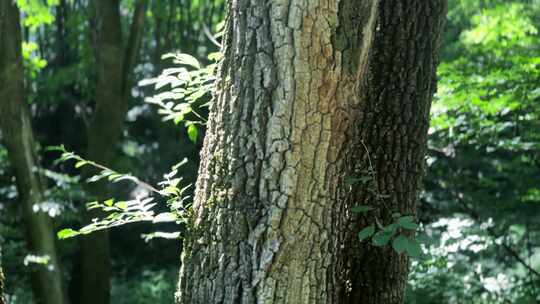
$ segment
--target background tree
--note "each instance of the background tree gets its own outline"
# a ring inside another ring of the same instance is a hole
[[[2,0],[0,4],[0,43],[3,47],[0,51],[0,81],[2,85],[0,89],[0,127],[2,131],[2,139],[7,149],[11,166],[13,166],[16,176],[17,190],[25,225],[28,247],[31,253],[44,259],[43,265],[38,265],[32,274],[32,283],[36,303],[59,304],[66,303],[64,294],[61,271],[56,250],[54,224],[49,214],[54,214],[45,200],[39,164],[36,155],[34,137],[26,104],[23,66],[21,44],[21,32],[18,9],[12,1]]]
[[[96,25],[95,40],[95,48],[97,67],[97,82],[95,88],[95,106],[91,124],[88,129],[88,139],[86,157],[101,164],[111,165],[122,130],[122,126],[128,107],[128,98],[131,93],[132,87],[133,69],[137,59],[145,16],[146,6],[146,0],[140,0],[136,2],[127,43],[123,43],[119,1],[102,0],[92,3],[95,18],[91,21]],[[81,241],[81,272],[78,303],[104,304],[109,303],[110,288],[110,270],[109,241],[108,233],[104,231],[84,237]],[[105,182],[87,184],[86,190],[99,200],[109,199],[110,193]],[[82,173],[87,179],[97,171],[89,170]],[[86,219],[89,223],[96,214],[91,212],[86,214]]]
[[[87,127],[93,120],[97,79],[97,65],[95,59],[95,27],[89,22],[94,1],[64,1],[21,0],[17,2],[22,14],[22,51],[28,101],[37,147],[63,144],[84,156],[87,145]],[[113,166],[121,171],[130,172],[156,184],[177,160],[188,156],[194,160],[184,167],[185,179],[193,181],[196,175],[198,147],[189,140],[185,129],[162,124],[160,115],[142,102],[146,89],[133,88],[128,90],[126,106],[130,111],[122,120],[124,124],[117,143],[113,148]],[[112,266],[112,303],[172,303],[180,244],[157,239],[146,245],[140,238],[141,233],[149,231],[148,224],[113,231],[111,251],[114,255]],[[220,1],[186,2],[181,7],[174,1],[149,1],[151,10],[146,10],[145,31],[141,31],[141,49],[134,55],[141,56],[141,63],[132,68],[134,81],[151,76],[155,68],[148,64],[150,54],[155,55],[155,30],[160,32],[161,45],[159,55],[176,49],[195,50],[200,58],[216,48],[202,31],[191,31],[195,28],[202,29],[206,24],[213,32],[218,21],[222,19],[224,2]],[[7,282],[11,303],[27,303],[31,301],[29,276],[31,267],[23,265],[24,258],[30,254],[23,245],[22,220],[15,207],[15,190],[12,184],[13,169],[8,166],[6,148],[0,145],[0,234],[5,243],[5,259],[4,268],[9,278]],[[58,173],[78,174],[72,166],[55,165],[55,153],[40,153],[45,176],[51,187],[45,189],[48,200],[62,214],[56,218],[62,227],[75,227],[89,223],[76,209],[93,199],[82,190],[83,180]],[[92,276],[94,269],[88,274],[81,273],[79,249],[77,242],[61,242],[59,250],[70,284],[70,294],[74,302],[78,301],[81,284],[78,278]],[[119,1],[122,36],[128,38],[137,1]],[[136,189],[121,185],[111,187],[109,196],[132,195]],[[157,13],[167,22],[158,29],[152,21]],[[154,5],[158,2],[174,8],[157,10]],[[171,60],[161,62],[161,67],[170,67]],[[122,45],[122,50],[129,43],[126,38]],[[179,35],[186,35],[190,39],[179,39]],[[145,168],[139,167],[138,163],[146,163]],[[132,246],[135,242],[141,246]],[[154,248],[161,248],[159,253]]]
[[[210,115],[194,202],[193,219],[184,248],[178,298],[178,303],[358,303],[402,303],[408,263],[404,255],[399,256],[390,249],[373,249],[369,244],[358,250],[357,232],[363,225],[374,224],[374,216],[356,222],[350,210],[360,200],[376,208],[378,218],[386,224],[392,213],[415,214],[425,151],[429,109],[434,87],[438,45],[445,5],[443,1],[356,1],[279,4],[239,1],[230,4],[224,43],[224,56],[217,91]],[[385,202],[368,194],[367,187],[351,187],[344,182],[350,174],[360,175],[368,168],[368,157],[373,157],[377,188],[385,192]]]

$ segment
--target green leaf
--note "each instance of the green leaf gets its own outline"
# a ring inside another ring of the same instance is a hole
[[[406,250],[406,251],[409,256],[417,258],[421,256],[422,254],[422,249],[419,242],[415,240],[408,239]]]
[[[208,92],[204,91],[206,90],[200,89],[191,94],[188,99],[190,103],[191,102],[192,103],[196,101],[206,94]]]
[[[128,207],[128,203],[124,201],[122,201],[115,203],[114,206],[120,209],[124,210]]]
[[[79,161],[75,164],[75,168],[79,168],[87,164],[89,162],[82,160],[84,161]]]
[[[96,182],[104,178],[103,177],[102,175],[94,175],[86,180],[88,181],[86,182],[91,183]]]
[[[181,233],[179,232],[158,232],[160,231],[148,234],[143,234],[142,237],[143,238],[145,242],[147,242],[155,238],[174,239],[180,239],[181,237]]]
[[[434,245],[437,243],[436,240],[429,236],[425,233],[419,233],[415,238],[419,243],[429,245]]]
[[[91,202],[90,202],[86,204],[86,206],[87,210],[91,210],[93,209],[100,208],[99,202],[95,201]]]
[[[386,232],[382,231],[380,231],[373,236],[372,240],[372,244],[379,247],[384,246],[388,244],[392,235]]]
[[[397,219],[397,224],[401,227],[408,230],[415,230],[419,227],[418,226],[415,222],[414,224],[414,218],[411,216],[404,216]]]
[[[174,213],[169,212],[166,212],[158,214],[153,218],[153,223],[171,222],[175,222],[177,219],[177,218]]]
[[[223,58],[223,54],[220,52],[212,52],[214,53],[210,53],[207,58],[212,61],[218,61],[222,59]]]
[[[394,223],[389,225],[385,227],[384,226],[384,231],[387,233],[392,234],[397,230],[398,226],[398,225]]]
[[[373,208],[369,206],[365,205],[359,205],[352,207],[351,211],[355,213],[365,213],[369,211],[373,210]]]
[[[198,135],[198,131],[197,127],[193,124],[190,124],[187,129],[188,136],[190,140],[194,143],[196,143]]]
[[[375,227],[372,225],[369,226],[363,229],[358,233],[358,237],[359,241],[362,241],[367,238],[371,236],[372,236],[375,231]]]
[[[51,151],[66,152],[66,150],[64,146],[65,145],[59,145],[57,146],[47,146],[45,149],[45,151]]]
[[[404,235],[400,235],[394,239],[392,243],[392,246],[395,251],[399,254],[400,254],[406,250],[409,244],[409,240]]]
[[[124,175],[120,174],[112,173],[114,174],[111,174],[108,176],[108,180],[111,181],[113,181],[123,176]]]
[[[104,200],[104,204],[109,207],[113,206],[114,202],[114,199],[109,199],[105,201]]]
[[[180,114],[179,115],[175,115],[173,120],[174,124],[178,125],[178,124],[184,120],[184,115]]]
[[[198,60],[194,57],[188,54],[180,53],[174,55],[175,61],[175,63],[188,65],[193,67],[197,69],[200,69],[200,64]]]
[[[72,229],[63,229],[58,232],[57,235],[59,239],[65,239],[73,237],[79,234],[78,232]]]

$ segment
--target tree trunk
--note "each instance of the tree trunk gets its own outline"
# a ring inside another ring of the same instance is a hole
[[[424,172],[426,145],[431,100],[436,88],[436,69],[441,32],[446,10],[446,0],[381,0],[377,28],[371,53],[367,81],[360,86],[359,114],[346,153],[346,176],[360,177],[372,164],[375,174],[375,183],[379,193],[389,196],[383,199],[376,198],[367,185],[343,186],[340,192],[347,209],[359,204],[374,206],[375,211],[363,216],[344,218],[348,220],[343,236],[345,250],[339,262],[345,266],[342,281],[347,282],[349,288],[343,289],[340,303],[358,303],[369,304],[402,303],[407,280],[409,260],[405,254],[398,255],[390,246],[376,248],[367,242],[359,243],[357,236],[359,230],[378,221],[384,224],[393,223],[392,213],[397,212],[406,215],[416,215],[418,196]]]
[[[86,158],[107,166],[111,165],[121,135],[123,122],[128,106],[128,101],[132,80],[132,73],[139,49],[146,5],[147,0],[139,0],[136,4],[129,35],[127,46],[123,44],[119,0],[100,0],[92,2],[96,27],[97,80],[95,92],[96,105],[94,111],[93,120],[88,129],[88,138]],[[84,304],[109,304],[110,288],[110,274],[109,239],[107,231],[93,233],[81,238],[81,247],[80,274],[78,290],[79,297],[77,303]],[[110,198],[106,182],[100,182],[85,185],[85,190],[96,199],[102,200]],[[93,168],[86,167],[82,174],[86,178],[97,173]],[[84,212],[84,219],[89,222],[93,218],[100,215],[93,212]]]
[[[365,222],[355,218],[349,210],[359,197],[369,199],[361,188],[352,190],[343,180],[366,164],[365,143],[377,165],[377,180],[382,190],[391,193],[391,206],[403,212],[414,213],[424,154],[430,101],[434,88],[435,57],[443,12],[443,0],[428,1],[384,0],[359,1],[349,0],[279,1],[240,0],[230,2],[222,67],[204,145],[188,237],[185,242],[177,298],[177,303],[376,303],[381,304],[402,302],[408,263],[406,257],[395,255],[390,249],[376,250],[368,245],[361,245],[354,237]]]
[[[339,201],[335,197],[347,140],[346,133],[353,125],[355,117],[350,110],[358,105],[357,91],[358,83],[362,83],[377,16],[377,1],[336,0],[298,1],[240,1],[230,2],[224,53],[225,59],[221,67],[218,93],[213,104],[203,151],[189,235],[185,243],[178,297],[179,303],[289,303],[294,304],[334,303],[337,298],[339,265],[335,263],[340,247],[338,243],[339,228],[331,225],[342,215]]]
[[[44,203],[42,180],[37,170],[39,166],[35,151],[36,145],[25,100],[24,77],[21,46],[21,30],[18,10],[12,0],[0,0],[0,64],[0,127],[2,131],[2,137],[8,151],[10,163],[13,167],[15,172],[19,197],[22,204],[22,211],[30,253],[37,255],[50,257],[47,267],[42,266],[32,274],[32,282],[36,303],[57,304],[66,303],[62,285],[62,278],[56,252],[54,226],[52,220],[39,204]]]

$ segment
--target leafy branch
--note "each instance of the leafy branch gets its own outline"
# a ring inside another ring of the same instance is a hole
[[[75,161],[74,167],[78,169],[84,166],[90,166],[100,170],[99,173],[87,179],[87,182],[91,183],[106,179],[110,182],[114,183],[126,180],[160,197],[166,198],[169,209],[169,212],[156,213],[153,208],[158,204],[154,202],[154,197],[142,196],[126,201],[117,201],[114,199],[109,199],[102,202],[98,201],[94,201],[86,204],[88,210],[98,209],[107,213],[107,216],[101,219],[96,218],[89,224],[83,227],[79,230],[69,229],[64,229],[58,232],[58,238],[64,239],[84,234],[88,234],[93,232],[136,222],[150,222],[155,223],[172,222],[181,223],[186,222],[186,215],[189,212],[186,205],[186,201],[189,197],[184,194],[191,185],[181,188],[182,178],[176,176],[180,167],[184,165],[187,161],[186,159],[173,167],[171,172],[165,175],[165,180],[159,183],[160,189],[145,182],[130,174],[126,174],[120,173],[102,165],[83,158],[73,152],[67,151],[64,146],[56,146],[48,148],[49,151],[53,151],[62,152],[57,162]],[[161,236],[157,232],[154,236]]]
[[[198,135],[198,125],[204,125],[207,119],[199,112],[199,108],[209,107],[209,102],[201,104],[200,100],[213,90],[215,85],[217,66],[222,57],[221,53],[212,53],[207,57],[211,64],[204,66],[194,57],[188,54],[178,53],[169,53],[162,56],[162,59],[173,59],[173,63],[180,66],[166,69],[158,77],[143,80],[139,82],[140,86],[154,85],[154,90],[159,90],[169,85],[170,89],[145,99],[147,103],[156,104],[159,108],[158,113],[164,116],[163,120],[167,121],[171,120],[176,124],[183,122],[187,129],[188,135],[191,141],[196,142]],[[190,120],[188,117],[191,113],[195,118]]]
[[[371,238],[371,245],[381,247],[388,245],[391,241],[391,246],[398,254],[405,253],[410,256],[418,258],[423,255],[421,244],[431,245],[434,241],[426,234],[419,231],[419,225],[415,223],[414,215],[404,215],[389,208],[385,201],[390,195],[384,194],[380,191],[377,181],[376,174],[371,158],[369,150],[365,143],[360,141],[366,151],[368,162],[368,169],[363,171],[363,176],[349,177],[345,182],[351,186],[359,183],[367,185],[367,190],[372,194],[379,206],[384,207],[392,216],[393,221],[386,225],[374,214],[374,222],[358,232],[358,238],[361,242]],[[378,208],[366,205],[357,205],[351,208],[352,213],[365,214],[374,211]],[[413,236],[409,236],[412,232]]]

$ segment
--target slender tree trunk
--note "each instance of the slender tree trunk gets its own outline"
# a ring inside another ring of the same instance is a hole
[[[150,49],[152,46],[151,41],[149,44],[148,42],[150,56],[153,66],[154,71],[157,73],[162,70],[161,57],[163,52],[162,47],[162,33],[164,13],[167,10],[163,8],[167,5],[161,0],[156,0],[153,4],[152,14],[154,18],[154,44],[152,52]],[[167,35],[165,38],[169,38]]]
[[[382,190],[391,194],[389,205],[404,213],[414,213],[424,154],[430,101],[434,88],[435,57],[443,12],[443,0],[426,1],[386,0],[357,1],[351,0],[276,1],[238,0],[229,3],[228,20],[224,45],[225,60],[222,64],[204,146],[188,238],[185,242],[177,298],[177,303],[292,303],[359,303],[396,304],[402,302],[408,263],[404,256],[396,256],[390,249],[376,250],[353,239],[367,220],[355,218],[350,209],[361,198],[371,202],[364,189],[351,189],[344,179],[366,167],[367,159],[365,144],[376,162],[377,180]]]
[[[42,180],[37,170],[39,166],[35,151],[35,143],[25,98],[24,87],[24,77],[21,47],[21,32],[18,7],[10,0],[0,0],[0,127],[2,131],[2,137],[8,151],[10,163],[15,172],[19,197],[22,204],[22,210],[30,253],[49,257],[48,265],[39,269],[32,273],[32,282],[36,303],[57,304],[66,303],[63,290],[61,273],[56,251],[54,227],[53,222],[46,212],[40,209],[40,204],[44,202]]]
[[[100,0],[92,3],[94,11],[97,39],[96,51],[97,57],[97,80],[95,94],[96,105],[94,111],[93,120],[88,129],[88,138],[86,158],[107,166],[111,165],[122,130],[122,126],[128,106],[128,100],[132,82],[132,72],[135,65],[140,44],[147,0],[137,0],[127,44],[124,48],[122,35],[120,9],[118,0]],[[79,298],[77,303],[84,304],[109,304],[110,288],[110,264],[109,241],[108,232],[102,231],[81,238],[81,253],[79,287]],[[101,200],[111,198],[105,181],[85,185],[86,191],[97,199]],[[85,218],[88,222],[98,215],[92,212],[84,212]],[[98,172],[87,168],[83,172],[83,177],[88,177]]]
[[[70,46],[67,41],[68,31],[66,24],[69,15],[68,6],[65,0],[60,0],[59,4],[55,7],[55,20],[56,28],[55,32],[56,38],[56,51],[55,64],[59,66],[66,66],[71,60],[71,53]]]
[[[123,50],[119,6],[118,0],[100,0],[90,4],[94,8],[96,43],[95,50],[97,65],[97,81],[95,91],[95,106],[93,120],[88,129],[87,135],[88,137],[86,158],[106,165],[110,165],[120,133],[124,113],[126,106],[122,97],[122,74]],[[107,232],[103,231],[84,236],[80,240],[80,264],[77,293],[77,302],[83,304],[108,304],[110,295],[110,265],[109,236]],[[105,182],[85,184],[85,189],[88,194],[94,196],[90,199],[106,199],[109,194]],[[101,215],[95,212],[83,210],[83,219],[89,222],[93,218]],[[88,169],[83,171],[83,177],[87,178],[97,172]]]

